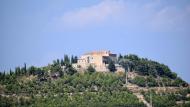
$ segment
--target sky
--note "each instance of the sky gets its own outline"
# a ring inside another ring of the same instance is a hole
[[[63,58],[64,54],[81,56],[83,53],[95,50],[109,50],[114,53],[129,54],[135,54],[141,57],[145,57],[167,65],[183,79],[190,83],[190,65],[189,63],[190,57],[190,1],[188,0],[0,0],[0,71],[13,69],[17,66],[21,66],[25,63],[28,65],[43,66],[52,62],[52,60],[59,58]]]

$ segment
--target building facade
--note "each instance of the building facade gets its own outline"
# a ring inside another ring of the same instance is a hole
[[[117,55],[112,53],[109,51],[93,51],[95,52],[90,52],[83,55],[77,60],[77,64],[74,64],[74,67],[79,70],[81,69],[82,70],[87,69],[90,65],[94,67],[96,70],[97,71],[101,72],[105,72],[109,71],[108,66],[109,62],[112,61],[115,63],[117,62]]]

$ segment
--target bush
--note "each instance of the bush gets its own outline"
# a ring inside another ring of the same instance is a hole
[[[91,65],[87,68],[87,71],[90,73],[92,73],[96,71],[94,67]]]
[[[146,79],[143,77],[138,76],[134,78],[131,82],[138,85],[142,87],[145,87],[146,85]]]

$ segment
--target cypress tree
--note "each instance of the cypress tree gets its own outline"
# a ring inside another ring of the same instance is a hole
[[[108,68],[111,72],[115,72],[116,70],[116,69],[115,65],[113,61],[110,61],[108,67]]]
[[[57,59],[57,63],[59,66],[60,62],[59,59]]]
[[[62,58],[61,61],[61,66],[64,66],[64,62]]]
[[[69,55],[64,55],[64,63],[68,65],[69,63],[70,65],[70,60],[68,56]]]
[[[75,63],[74,60],[73,54],[71,57],[71,63]]]
[[[8,74],[12,75],[12,70],[10,68],[10,73]]]
[[[24,63],[24,74],[26,75],[27,72],[26,63]]]
[[[74,58],[74,63],[77,63],[78,57],[76,55]]]

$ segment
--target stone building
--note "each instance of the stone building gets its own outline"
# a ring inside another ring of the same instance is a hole
[[[117,62],[117,55],[112,53],[109,51],[93,51],[95,52],[90,52],[83,55],[78,59],[77,64],[72,65],[76,68],[76,69],[81,70],[87,69],[90,65],[94,67],[96,70],[97,71],[101,72],[105,72],[109,71],[108,66],[109,62],[112,61],[115,63]],[[119,68],[117,69],[121,70],[121,67],[117,65],[116,67],[118,66]]]

